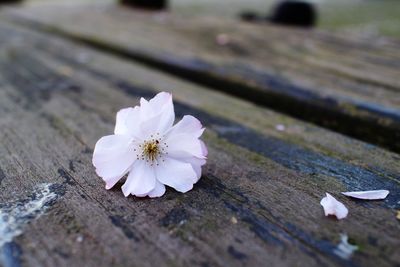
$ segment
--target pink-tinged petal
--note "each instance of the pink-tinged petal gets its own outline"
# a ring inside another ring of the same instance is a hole
[[[166,191],[164,184],[163,184],[157,180],[156,183],[156,185],[154,189],[148,193],[148,195],[150,198],[154,198],[163,196]]]
[[[157,134],[157,133],[161,135],[162,134],[158,132],[158,127],[161,115],[157,115],[150,118],[149,118],[141,123],[140,128],[141,138],[144,140],[149,139],[151,135]]]
[[[208,155],[208,150],[205,144],[202,140],[198,140],[200,141],[200,144],[202,149],[203,157],[207,157]]]
[[[122,190],[126,198],[130,194],[141,197],[146,195],[156,187],[156,181],[154,169],[150,166],[145,161],[141,160],[136,160],[128,176],[126,181],[122,187]]]
[[[106,190],[108,190],[112,188],[121,178],[122,177],[119,176],[111,178],[106,181],[105,181],[106,183],[106,187],[105,185]]]
[[[103,137],[96,143],[94,151],[93,156],[92,162],[96,169],[96,173],[107,183],[106,187],[110,188],[121,178],[126,174],[134,162],[135,160],[134,149],[129,137],[121,135],[111,135]]]
[[[141,104],[140,111],[142,121],[153,120],[153,133],[160,132],[158,133],[163,134],[172,127],[175,117],[174,109],[173,105],[172,96],[170,93],[162,92],[158,94],[153,98],[149,101],[142,98],[140,102]]]
[[[171,104],[164,108],[161,114],[157,129],[157,133],[158,132],[162,134],[166,133],[172,126],[174,122],[175,118],[174,107],[173,109],[172,101],[172,97],[171,99]]]
[[[175,125],[172,127],[168,134],[169,135],[185,134],[189,134],[197,138],[199,138],[203,133],[205,129],[203,128],[201,123],[199,120],[192,116],[188,115],[186,115]]]
[[[136,106],[135,108],[129,108],[121,109],[117,114],[116,119],[116,123],[114,133],[117,135],[121,135],[138,136],[139,132],[139,126],[141,121],[140,118],[140,112],[139,107]]]
[[[338,220],[345,218],[348,214],[348,209],[342,203],[338,201],[332,196],[328,193],[326,193],[326,197],[323,198],[320,203],[323,207],[325,215],[326,216],[332,215],[336,216]]]
[[[168,145],[167,151],[169,156],[175,158],[181,158],[192,157],[205,158],[204,154],[205,152],[201,140],[188,134],[181,134],[177,135],[170,135],[164,140]]]
[[[342,194],[347,196],[359,199],[370,200],[377,200],[384,199],[388,196],[389,192],[388,190],[372,190],[370,191],[364,191],[346,192],[342,192]]]
[[[193,184],[197,181],[197,177],[195,172],[192,167],[191,164],[183,162],[170,158],[165,158],[165,161],[161,162],[160,161],[160,165],[156,167],[156,174],[157,180],[164,184],[169,186],[180,192],[185,193],[193,188]]]
[[[149,103],[146,99],[142,98],[140,100],[140,116],[142,121],[145,121],[150,118],[154,116],[155,115]]]
[[[189,158],[184,158],[178,159],[178,160],[191,164],[192,167],[196,174],[197,180],[196,178],[196,182],[201,178],[202,170],[202,166],[207,163],[205,159],[201,159],[194,157],[187,157]]]
[[[143,140],[150,139],[152,134],[154,138],[155,137],[157,136],[161,138],[168,129],[164,128],[165,124],[163,124],[163,117],[166,116],[162,113],[161,113],[157,115],[147,119],[147,120],[141,123],[140,128],[140,136]]]
[[[158,113],[160,110],[161,109],[170,109],[172,104],[172,94],[165,92],[160,92],[153,98],[149,101],[149,104],[152,109],[154,113]],[[173,110],[173,105],[172,108]]]
[[[126,109],[121,109],[121,110],[117,112],[116,119],[116,123],[114,131],[114,134],[119,135],[126,135],[128,131],[126,124],[126,122],[128,119],[129,115],[133,110],[133,108],[124,108]]]
[[[153,113],[158,115],[159,117],[159,121],[157,127],[157,131],[161,133],[164,133],[171,128],[173,124],[175,119],[175,115],[173,103],[172,96],[170,93],[162,92],[158,94],[155,97],[149,101],[149,105],[150,105],[153,111]]]

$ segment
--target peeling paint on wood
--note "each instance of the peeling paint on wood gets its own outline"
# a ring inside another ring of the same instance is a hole
[[[346,260],[349,260],[353,254],[354,252],[358,250],[358,247],[354,245],[349,244],[348,240],[348,236],[344,234],[343,233],[340,237],[341,241],[338,245],[336,249],[334,251],[335,254],[342,258]]]
[[[19,266],[18,259],[21,251],[18,245],[13,242],[14,238],[24,233],[23,230],[26,225],[33,220],[35,220],[45,213],[48,207],[54,204],[59,195],[59,186],[55,184],[42,184],[37,186],[28,198],[19,200],[10,203],[0,204],[0,259],[2,264],[6,267],[14,267]]]
[[[58,196],[53,189],[56,185],[48,184],[43,184],[38,186],[29,198],[10,203],[2,204],[0,207],[0,247],[4,246],[4,244],[12,241],[17,236],[21,234],[23,227],[33,219],[35,219],[42,215],[48,207],[54,203]]]

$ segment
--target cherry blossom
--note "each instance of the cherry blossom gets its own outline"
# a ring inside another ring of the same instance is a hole
[[[201,168],[206,162],[208,151],[203,141],[199,139],[205,130],[199,120],[189,115],[184,116],[177,124],[173,125],[175,117],[172,94],[161,92],[152,99],[148,101],[143,98],[140,99],[140,106],[122,109],[117,113],[114,134],[102,137],[95,145],[92,161],[97,173],[106,183],[106,189],[110,189],[122,178],[127,174],[127,178],[121,189],[125,196],[133,195],[139,197],[161,197],[166,191],[165,185],[169,186],[180,192],[186,192],[192,189],[194,184],[200,179],[202,170]]]

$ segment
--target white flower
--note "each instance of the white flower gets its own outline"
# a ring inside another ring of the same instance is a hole
[[[114,135],[104,136],[96,143],[93,155],[93,164],[96,168],[96,172],[106,183],[106,189],[110,189],[124,176],[128,174],[126,181],[122,187],[122,191],[127,198],[130,194],[140,197],[161,197],[165,192],[165,185],[169,186],[180,192],[186,192],[192,189],[194,184],[201,178],[201,166],[206,163],[207,149],[205,145],[199,138],[204,130],[199,120],[191,116],[185,116],[174,126],[175,115],[171,94],[162,92],[149,101],[142,98],[138,107],[122,109],[117,114]]]

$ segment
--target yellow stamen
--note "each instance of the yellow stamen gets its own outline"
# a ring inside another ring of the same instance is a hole
[[[160,151],[159,148],[159,141],[157,140],[153,140],[146,142],[143,146],[143,155],[146,159],[152,161],[153,163],[157,157]]]

